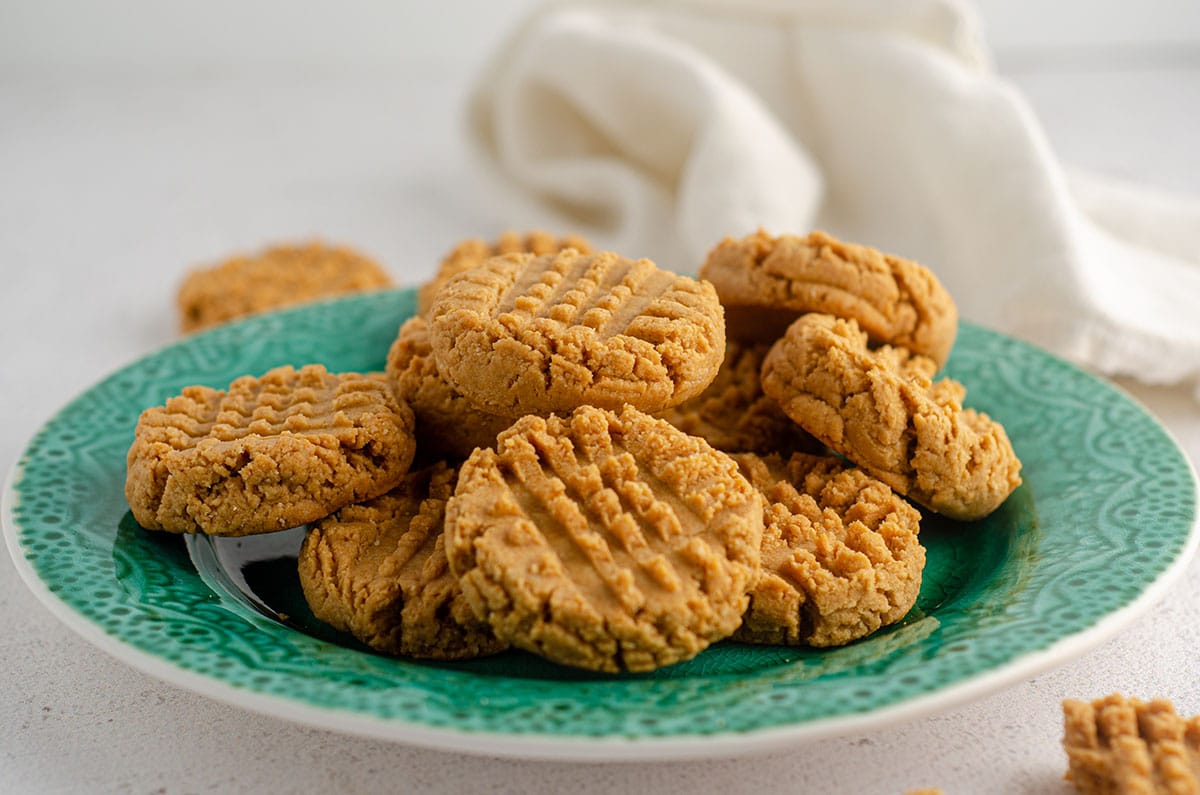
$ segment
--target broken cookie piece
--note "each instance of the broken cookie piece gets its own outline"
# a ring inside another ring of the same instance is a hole
[[[1069,766],[1066,777],[1082,795],[1122,795],[1129,793],[1184,795],[1200,793],[1200,717],[1185,719],[1179,716],[1170,701],[1159,699],[1148,702],[1113,694],[1091,702],[1068,700],[1063,701],[1064,726],[1063,747],[1067,754]]]

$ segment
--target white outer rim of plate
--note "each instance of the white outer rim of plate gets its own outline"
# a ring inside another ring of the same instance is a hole
[[[318,707],[247,690],[180,668],[109,635],[49,590],[24,555],[17,538],[14,511],[26,444],[18,461],[9,470],[0,499],[0,519],[7,546],[19,575],[41,603],[59,620],[87,642],[127,664],[165,682],[236,707],[320,729],[444,751],[518,759],[569,762],[625,762],[664,761],[765,754],[802,743],[880,729],[939,713],[991,694],[1014,682],[1043,672],[1099,646],[1159,602],[1182,575],[1200,546],[1200,510],[1195,514],[1187,540],[1172,563],[1132,602],[1106,615],[1090,627],[1063,638],[1044,649],[1022,655],[994,669],[945,688],[880,709],[768,729],[664,738],[565,737],[543,734],[505,734],[465,731],[427,726],[403,720],[386,720],[343,710]],[[1177,448],[1191,476],[1194,493],[1200,501],[1200,476],[1172,433],[1138,400],[1115,385],[1116,390],[1146,413]]]

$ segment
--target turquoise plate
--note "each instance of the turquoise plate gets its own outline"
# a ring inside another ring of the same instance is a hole
[[[1181,571],[1197,543],[1195,475],[1185,456],[1153,417],[1115,388],[1022,342],[964,323],[947,370],[968,386],[968,403],[1003,421],[1024,464],[1025,482],[991,518],[969,525],[929,517],[921,532],[929,558],[917,606],[903,622],[844,648],[821,651],[719,643],[692,660],[648,675],[607,676],[560,668],[518,651],[464,664],[422,663],[380,656],[315,623],[301,599],[293,563],[300,532],[243,540],[184,539],[144,531],[132,520],[123,497],[124,461],[138,413],[193,383],[222,387],[239,375],[316,361],[336,370],[380,370],[399,323],[413,312],[413,290],[366,295],[258,317],[183,340],[112,375],[70,403],[38,432],[13,471],[3,513],[8,544],[24,579],[55,615],[98,647],[163,679],[227,702],[315,726],[447,749],[524,757],[588,759],[674,758],[761,750],[837,733],[867,730],[965,702],[1079,654],[1110,636],[1154,602]]]

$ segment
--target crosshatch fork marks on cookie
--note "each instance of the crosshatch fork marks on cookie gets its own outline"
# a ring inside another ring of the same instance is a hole
[[[394,400],[383,380],[356,374],[333,375],[317,364],[297,370],[281,366],[257,378],[247,376],[234,381],[227,392],[196,386],[141,414],[127,458],[126,497],[139,523],[148,529],[237,535],[278,530],[319,519],[347,503],[379,495],[400,482],[414,454],[412,411]]]
[[[464,468],[464,478],[454,501],[452,566],[458,570],[468,594],[474,589],[498,635],[563,663],[600,670],[646,670],[686,659],[736,629],[758,561],[756,534],[761,534],[761,506],[730,460],[708,446],[630,408],[620,416],[586,406],[569,420],[528,418],[503,435],[497,451],[479,451]],[[483,493],[473,468],[487,469],[498,494]],[[496,556],[518,550],[522,560],[499,567]]]
[[[227,391],[200,387],[188,387],[178,396],[170,399],[162,409],[145,413],[143,417],[146,427],[161,428],[178,449],[192,447],[207,438],[232,441],[253,435],[274,435],[286,431],[297,433],[353,428],[355,419],[378,411],[379,386],[368,379],[337,379],[316,368],[303,368],[293,374],[277,374],[262,378],[244,378],[234,382]]]
[[[723,356],[724,314],[712,286],[658,268],[648,260],[633,261],[611,253],[585,255],[571,249],[552,256],[513,255],[492,260],[447,282],[431,312],[431,343],[442,375],[478,409],[514,418],[530,413],[568,412],[582,403],[617,409],[627,402],[644,411],[658,411],[697,395],[715,376]]]
[[[673,289],[677,290],[678,276],[655,266],[647,260],[633,261],[610,254],[590,257],[569,253],[553,257],[551,267],[541,271],[526,267],[500,298],[496,311],[498,316],[513,312],[529,320],[548,319],[563,326],[580,325],[596,330],[601,340],[631,332],[634,319]],[[533,259],[526,254],[524,261]]]

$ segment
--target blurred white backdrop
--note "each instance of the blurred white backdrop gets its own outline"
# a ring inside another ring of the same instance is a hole
[[[115,0],[105,3],[81,3],[70,0],[6,0],[0,4],[0,79],[32,74],[76,80],[87,76],[143,82],[156,76],[219,79],[233,74],[267,78],[272,74],[328,76],[394,68],[397,81],[432,81],[454,97],[463,97],[497,45],[540,3],[535,0],[458,0],[444,4],[363,0],[329,3],[274,0],[212,0],[163,3],[152,0]],[[1067,163],[1176,190],[1200,192],[1200,157],[1162,166],[1164,158],[1144,151],[1143,141],[1157,141],[1158,147],[1192,147],[1185,141],[1158,141],[1164,131],[1191,127],[1200,114],[1200,96],[1194,76],[1200,68],[1200,3],[1195,0],[1053,0],[976,0],[975,6],[998,70],[1022,89],[1043,121],[1059,155]]]
[[[530,0],[457,0],[435,3],[353,0],[331,3],[272,0],[193,0],[165,3],[154,0],[115,0],[103,3],[80,3],[73,0],[7,0],[0,8],[0,66],[40,67],[122,65],[205,69],[270,64],[322,66],[375,64],[435,58],[472,65],[537,3]],[[1065,64],[1100,59],[1162,64],[1186,60],[1195,65],[1200,58],[1200,4],[1192,0],[1148,0],[1136,3],[1117,0],[980,0],[976,5],[985,24],[988,39],[999,56],[1018,65],[1030,58]]]

